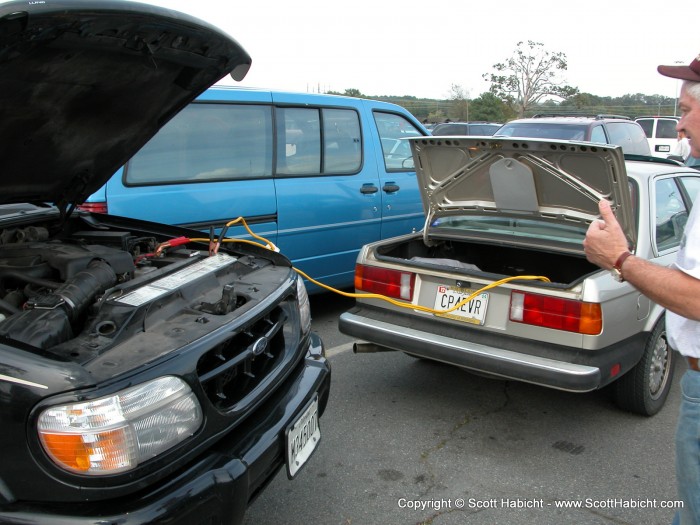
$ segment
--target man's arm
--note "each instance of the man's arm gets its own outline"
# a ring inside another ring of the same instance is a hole
[[[677,314],[687,318],[700,321],[700,281],[676,268],[663,267],[635,256],[629,256],[622,266],[623,277],[639,291],[653,301]],[[590,224],[584,243],[584,249],[588,260],[604,269],[611,270],[621,254],[628,250],[626,238],[607,200],[600,200],[599,207],[602,219]]]

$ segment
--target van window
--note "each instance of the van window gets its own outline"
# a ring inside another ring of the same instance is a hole
[[[336,109],[322,109],[324,137],[324,173],[354,173],[360,170],[362,161],[361,134],[358,114],[354,110]]]
[[[423,134],[404,117],[396,114],[375,111],[374,116],[381,142],[386,171],[402,171],[413,170],[412,155],[407,138],[422,136]]]
[[[277,173],[281,175],[316,175],[321,173],[321,144],[320,117],[318,109],[293,108],[277,108],[278,156]]]
[[[278,143],[277,166],[276,174],[283,176],[356,173],[360,169],[362,161],[361,136],[359,117],[357,111],[346,109],[277,107],[276,112]]]
[[[677,138],[677,133],[676,129],[677,121],[668,119],[660,119],[657,121],[656,138],[674,139]]]
[[[270,106],[194,103],[186,107],[159,131],[130,161],[125,169],[124,182],[126,186],[131,186],[264,178],[272,175],[272,112]]]
[[[642,128],[647,138],[653,138],[653,127],[654,123],[653,119],[638,119],[637,122]]]

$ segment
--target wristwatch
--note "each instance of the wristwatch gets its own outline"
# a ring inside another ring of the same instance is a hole
[[[628,251],[624,251],[618,258],[613,267],[611,271],[613,278],[619,282],[624,282],[625,280],[622,274],[622,266],[628,257],[633,254]]]

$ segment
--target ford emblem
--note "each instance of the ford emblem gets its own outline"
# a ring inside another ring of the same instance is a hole
[[[267,337],[261,337],[253,344],[252,349],[253,355],[258,356],[264,353],[268,346],[268,341]]]

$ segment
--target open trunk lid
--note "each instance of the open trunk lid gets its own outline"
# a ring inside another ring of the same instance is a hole
[[[468,219],[473,218],[527,219],[530,224],[557,225],[581,230],[582,235],[591,222],[599,217],[598,202],[604,198],[609,200],[630,245],[634,246],[634,224],[629,187],[621,148],[580,142],[481,137],[422,137],[410,139],[425,213],[424,242],[429,245],[445,231],[438,228],[442,220],[448,218]],[[543,235],[534,235],[527,240],[540,247],[557,248],[561,244]],[[463,230],[466,239],[469,235],[469,228]],[[583,252],[582,245],[573,250]],[[451,237],[458,230],[450,229]]]

